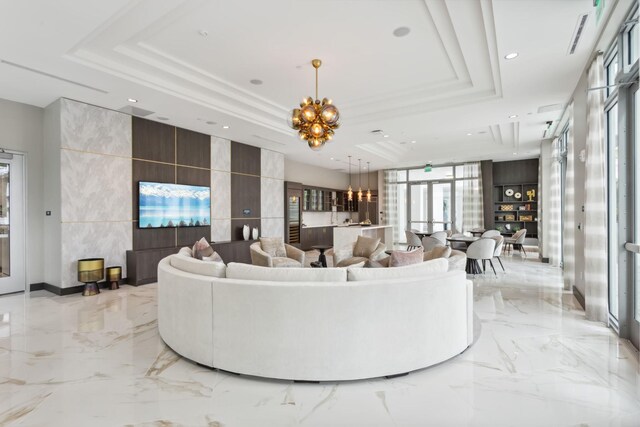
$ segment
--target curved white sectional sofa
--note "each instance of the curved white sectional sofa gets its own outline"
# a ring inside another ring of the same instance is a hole
[[[163,259],[158,266],[158,324],[161,337],[176,352],[202,365],[242,374],[281,379],[315,381],[350,380],[397,375],[437,364],[461,353],[471,344],[473,337],[473,286],[463,271],[447,271],[448,263],[444,258],[412,266],[381,269],[272,269],[230,262],[221,279],[219,266],[215,271],[196,260],[187,261],[178,254]]]

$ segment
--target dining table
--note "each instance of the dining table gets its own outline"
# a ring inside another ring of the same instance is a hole
[[[469,274],[477,274],[482,273],[478,260],[474,259],[467,258],[466,266],[465,271]],[[472,243],[480,239],[480,237],[458,236],[453,236],[446,239],[449,242],[464,243],[468,247]]]

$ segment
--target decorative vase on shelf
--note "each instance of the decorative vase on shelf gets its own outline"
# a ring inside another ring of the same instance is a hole
[[[245,224],[243,227],[243,237],[245,241],[248,241],[250,237],[250,228],[248,224]]]
[[[259,236],[259,231],[257,227],[253,227],[252,232],[252,238],[253,240],[257,240]]]

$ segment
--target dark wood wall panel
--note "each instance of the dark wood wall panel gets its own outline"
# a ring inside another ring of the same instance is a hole
[[[484,225],[485,229],[493,229],[495,225],[494,221],[493,190],[493,162],[489,160],[481,162],[481,169],[483,193],[483,197]]]
[[[177,245],[181,247],[186,246],[192,247],[196,241],[200,240],[203,236],[208,242],[211,237],[211,226],[204,226],[202,227],[195,227],[177,228]]]
[[[133,158],[149,160],[168,163],[175,163],[175,127],[160,123],[136,117],[133,117],[132,126],[132,152]]]
[[[185,185],[210,186],[211,184],[211,171],[207,169],[200,169],[189,167],[177,166],[177,176],[176,183]]]
[[[493,185],[501,185],[517,183],[538,183],[538,159],[528,159],[526,160],[521,160],[501,162],[493,162]]]
[[[175,166],[159,163],[142,161],[138,160],[133,160],[132,171],[132,199],[133,212],[132,212],[134,221],[138,219],[139,201],[139,189],[138,184],[140,181],[144,181],[168,183],[175,183]]]
[[[254,218],[260,218],[261,214],[261,181],[260,177],[236,174],[232,173],[230,178],[231,182],[231,219]],[[250,214],[244,215],[244,209],[250,209]]]
[[[237,262],[250,264],[251,262],[249,247],[255,241],[234,241],[218,244],[213,243],[211,247],[220,255],[225,263],[233,262]]]
[[[258,217],[258,219],[232,219],[231,224],[232,240],[237,241],[244,240],[243,233],[243,225],[248,224],[251,230],[256,226],[260,231],[261,227],[261,221]]]
[[[149,229],[143,228],[139,228],[135,221],[133,227],[133,250],[141,250],[174,247],[176,244],[176,228],[153,228]]]
[[[260,148],[247,145],[232,141],[231,144],[231,172],[260,176],[261,172],[261,153]]]
[[[194,166],[209,169],[211,162],[210,154],[211,144],[211,136],[180,128],[177,128],[176,139],[176,150],[177,156],[176,163],[180,165]]]

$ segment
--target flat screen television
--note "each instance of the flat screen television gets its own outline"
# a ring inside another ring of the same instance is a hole
[[[164,228],[210,226],[210,187],[151,182],[139,181],[139,228]]]

